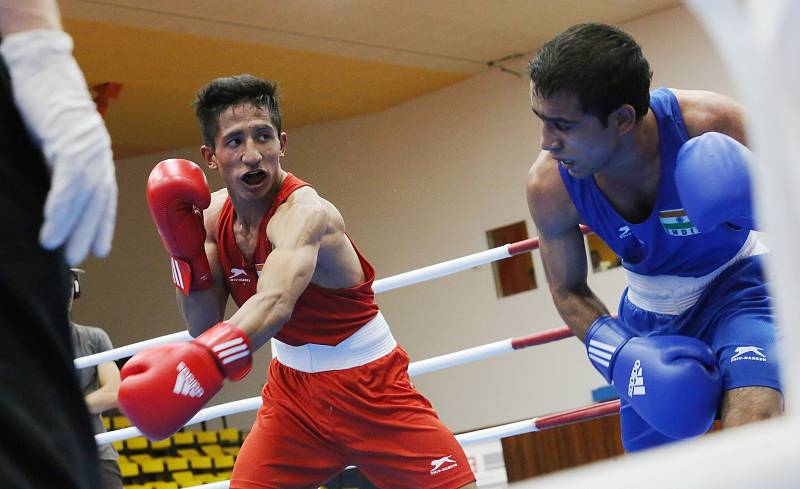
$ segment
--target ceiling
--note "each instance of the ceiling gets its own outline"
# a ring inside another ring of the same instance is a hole
[[[190,106],[194,92],[215,77],[248,73],[279,82],[285,129],[381,111],[491,69],[501,68],[503,59],[517,55],[526,58],[547,39],[564,28],[577,22],[598,21],[618,24],[681,4],[676,0],[347,0],[60,0],[65,29],[75,38],[75,54],[91,86],[113,81],[123,86],[118,98],[110,101],[105,117],[112,136],[116,158],[121,158],[199,144],[199,132]]]

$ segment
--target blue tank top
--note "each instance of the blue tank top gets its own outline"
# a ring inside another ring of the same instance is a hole
[[[734,257],[748,237],[748,232],[731,230],[723,226],[710,233],[700,233],[692,224],[679,199],[674,179],[677,153],[682,144],[688,140],[688,136],[677,99],[671,91],[665,88],[660,88],[651,92],[650,106],[658,124],[661,174],[656,203],[651,213],[642,223],[630,223],[620,216],[599,189],[593,177],[578,179],[572,177],[562,166],[558,166],[563,182],[583,222],[591,228],[620,257],[625,268],[636,273],[646,275],[674,275],[688,277],[699,277],[711,272]]]

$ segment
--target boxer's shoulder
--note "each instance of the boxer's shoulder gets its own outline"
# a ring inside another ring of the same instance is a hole
[[[715,92],[700,90],[689,90],[671,89],[675,95],[680,106],[683,120],[690,138],[709,132],[718,132],[729,135],[744,144],[744,113],[743,106],[728,96]]]
[[[283,215],[290,212],[296,212],[300,210],[320,212],[326,212],[336,208],[331,203],[321,197],[314,188],[307,186],[299,188],[292,192],[280,206],[276,209],[275,216]]]
[[[528,195],[535,197],[541,195],[552,197],[552,194],[559,194],[563,189],[563,183],[559,173],[557,160],[547,151],[542,151],[534,162],[529,170],[527,178],[527,189]]]
[[[529,171],[527,181],[527,195],[529,208],[540,232],[545,231],[559,232],[577,226],[580,220],[577,210],[564,184],[558,168],[558,162],[547,152],[543,150]]]

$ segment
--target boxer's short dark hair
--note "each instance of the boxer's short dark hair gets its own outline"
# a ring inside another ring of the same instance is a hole
[[[235,76],[219,78],[212,81],[197,92],[193,104],[202,132],[204,144],[213,147],[215,138],[219,129],[219,115],[232,106],[248,103],[256,107],[264,108],[269,114],[272,122],[279,135],[281,131],[281,115],[277,95],[277,84],[248,74],[243,74]]]
[[[572,94],[577,96],[583,112],[598,117],[605,127],[609,114],[623,104],[630,104],[635,110],[638,121],[647,113],[649,106],[649,94],[652,71],[637,42],[628,34],[614,26],[597,23],[585,23],[570,27],[544,44],[529,64],[529,72],[535,94],[546,99],[558,94]]]

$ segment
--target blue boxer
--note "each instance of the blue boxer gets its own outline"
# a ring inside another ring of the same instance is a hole
[[[642,222],[627,221],[616,212],[592,178],[575,179],[560,165],[559,170],[566,189],[583,221],[621,257],[628,284],[619,305],[619,325],[590,329],[587,340],[616,348],[632,337],[684,336],[699,340],[689,356],[697,366],[702,365],[706,346],[716,359],[721,388],[710,388],[716,395],[684,399],[684,407],[692,408],[698,401],[709,407],[701,417],[684,426],[681,437],[694,436],[707,429],[722,391],[743,387],[762,386],[780,390],[773,313],[759,256],[766,251],[753,229],[749,173],[751,155],[747,148],[724,134],[708,133],[689,139],[676,96],[669,90],[661,88],[650,93],[650,107],[658,122],[660,161],[660,184],[653,212]],[[662,406],[646,404],[650,399],[620,395],[623,401],[621,415],[623,442],[627,450],[636,450],[669,442],[677,432],[669,426],[656,425],[680,414],[666,403]],[[589,355],[596,367],[610,380],[607,373],[589,348]],[[709,182],[721,180],[723,184],[714,186],[718,191],[703,191]],[[673,341],[666,338],[651,348],[654,352]],[[681,373],[691,389],[695,375]],[[683,385],[684,379],[676,377],[675,386]],[[644,411],[655,409],[655,416]]]
[[[554,305],[576,336],[584,340],[589,359],[605,380],[610,381],[622,400],[623,443],[629,451],[702,435],[711,427],[718,411],[728,427],[779,415],[783,409],[777,365],[773,315],[758,255],[767,250],[759,243],[752,196],[753,155],[746,145],[745,114],[741,105],[721,93],[661,88],[650,91],[652,70],[635,38],[608,24],[588,23],[572,26],[545,43],[529,64],[531,111],[541,122],[540,153],[527,176],[528,205],[539,235],[540,251]],[[585,224],[619,256],[628,282],[618,318],[614,318],[588,284],[584,245],[578,225]]]

